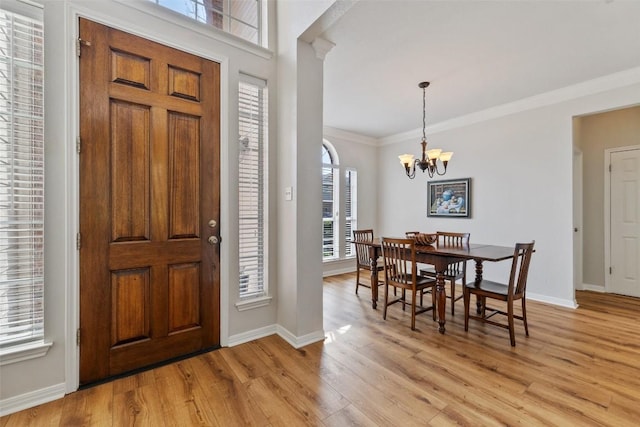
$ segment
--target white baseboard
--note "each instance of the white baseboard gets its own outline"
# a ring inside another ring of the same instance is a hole
[[[352,267],[349,267],[333,269],[327,271],[323,271],[323,278],[325,277],[342,274],[347,273],[355,272],[355,268],[351,266]]]
[[[336,275],[347,273],[355,272],[356,268],[354,258],[349,258],[345,259],[327,261],[323,262],[323,277],[331,276]]]
[[[0,417],[4,416],[26,409],[33,407],[59,399],[65,396],[65,383],[62,383],[16,396],[11,397],[6,399],[0,400]]]
[[[551,304],[574,309],[578,307],[578,305],[575,300],[576,299],[570,300],[557,298],[539,294],[531,293],[527,292],[526,296],[528,300],[532,300]]]
[[[235,346],[251,341],[255,340],[278,333],[278,326],[274,324],[238,334],[229,336],[228,341],[228,346],[231,347]]]
[[[323,330],[318,331],[299,337],[295,336],[285,328],[276,324],[261,328],[228,337],[228,346],[231,347],[272,335],[277,334],[286,341],[293,347],[297,349],[305,346],[325,339],[325,335]]]
[[[325,334],[323,330],[316,331],[309,334],[298,337],[294,335],[286,329],[278,325],[278,335],[286,341],[292,346],[297,349],[301,348],[305,346],[325,339]]]
[[[583,282],[581,290],[599,292],[603,293],[606,292],[605,287],[604,285],[596,285],[584,283]]]

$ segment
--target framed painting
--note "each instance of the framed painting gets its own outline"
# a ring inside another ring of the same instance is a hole
[[[428,200],[427,217],[458,217],[469,218],[471,211],[471,178],[458,179],[435,181],[428,181]]]

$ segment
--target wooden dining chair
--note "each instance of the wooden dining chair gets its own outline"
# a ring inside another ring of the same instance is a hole
[[[356,251],[356,287],[355,292],[357,296],[359,286],[370,288],[370,285],[360,282],[360,270],[362,269],[371,272],[370,258],[369,253],[369,246],[363,243],[372,241],[374,237],[373,229],[363,229],[361,230],[353,230],[353,241]],[[376,265],[376,274],[384,269],[384,265]],[[378,285],[380,286],[384,283],[379,280]]]
[[[470,318],[504,328],[509,330],[511,346],[516,346],[514,324],[514,319],[518,319],[523,321],[526,336],[529,336],[526,313],[526,288],[528,272],[535,241],[529,243],[517,243],[515,246],[513,260],[508,284],[505,284],[484,279],[478,283],[472,282],[464,286],[463,290],[465,313],[465,331],[468,331],[468,324]],[[477,315],[470,315],[470,299],[472,294],[477,295],[481,303],[481,313]],[[486,298],[507,302],[507,311],[486,307]],[[501,314],[507,316],[508,324],[497,322],[489,319],[496,314]],[[522,300],[522,316],[515,315],[513,305],[516,300]]]
[[[386,320],[387,310],[388,306],[400,302],[404,311],[406,305],[410,304],[411,308],[411,329],[415,331],[415,315],[431,310],[433,314],[433,320],[436,321],[435,304],[435,293],[432,293],[432,304],[428,307],[421,306],[418,308],[416,303],[418,295],[425,289],[435,287],[435,280],[425,277],[417,275],[416,252],[414,239],[382,238],[381,243],[385,275],[385,284],[383,319]],[[403,290],[401,296],[389,301],[389,289],[390,285]],[[411,303],[406,302],[406,292],[411,291]]]
[[[456,298],[456,281],[462,280],[462,285],[466,284],[466,273],[467,261],[461,261],[461,262],[450,264],[444,274],[444,281],[450,283],[450,295],[446,295],[451,301],[451,314],[455,315],[455,302],[463,298],[463,294],[459,294]],[[437,238],[436,243],[437,247],[443,246],[464,247],[469,247],[470,233],[446,232],[436,231]],[[421,275],[431,278],[436,278],[436,270],[432,267],[419,270]]]

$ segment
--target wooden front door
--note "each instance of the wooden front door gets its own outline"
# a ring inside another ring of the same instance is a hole
[[[80,383],[84,384],[219,345],[219,248],[215,240],[219,235],[219,153],[220,135],[219,64],[87,20],[81,19],[80,98]]]

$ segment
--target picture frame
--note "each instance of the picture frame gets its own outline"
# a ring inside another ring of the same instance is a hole
[[[427,186],[427,217],[471,218],[471,178],[463,178],[461,179],[456,179],[433,181],[428,181]]]

